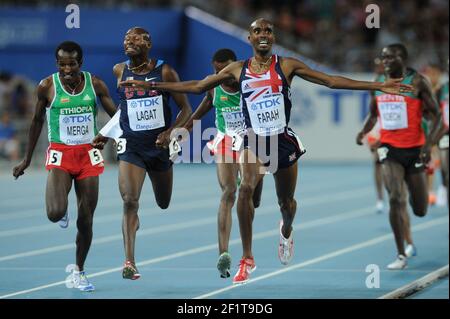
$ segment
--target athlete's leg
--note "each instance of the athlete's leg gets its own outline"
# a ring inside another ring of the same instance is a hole
[[[261,174],[262,164],[250,150],[246,149],[242,151],[240,158],[240,169],[242,181],[239,190],[237,205],[237,211],[243,250],[243,257],[248,258],[252,258],[252,224],[254,216],[253,194],[256,186],[265,175]]]
[[[172,193],[173,185],[173,167],[171,167],[165,171],[159,171],[149,170],[148,174],[151,180],[156,202],[161,209],[167,209],[170,203]]]
[[[47,215],[49,220],[53,222],[57,222],[66,215],[68,204],[68,195],[70,191],[72,184],[72,178],[70,174],[60,169],[54,168],[49,171],[47,180],[46,193],[46,201]]]
[[[140,195],[144,181],[146,170],[140,167],[124,161],[119,161],[119,188],[123,201],[123,209],[124,213],[122,227],[126,260],[132,262],[134,265],[134,253],[136,232],[139,227],[139,220],[138,216],[139,202]]]
[[[392,160],[386,160],[383,164],[383,177],[389,196],[389,203],[390,207],[389,212],[389,216],[391,227],[393,231],[398,252],[399,255],[405,255],[404,246],[404,232],[405,228],[403,224],[404,214],[407,214],[406,192],[404,179],[405,171],[402,165]]]
[[[294,197],[297,180],[298,166],[297,162],[294,164],[286,168],[280,169],[274,174],[275,183],[278,201],[283,220],[282,234],[284,238],[289,238],[292,230],[292,225],[296,212],[297,203]]]
[[[83,271],[84,267],[84,263],[90,247],[92,239],[92,235],[93,216],[98,200],[99,178],[98,176],[94,176],[75,181],[75,189],[77,197],[78,212],[77,227],[78,231],[76,239],[76,263],[80,271]]]
[[[428,186],[426,174],[424,171],[416,172],[417,173],[406,174],[405,179],[409,191],[410,199],[409,201],[412,207],[413,211],[416,216],[422,217],[426,215],[428,207]]]
[[[254,191],[253,200],[253,204],[255,208],[258,208],[260,205],[262,193],[263,185],[263,179],[261,179],[257,185]]]

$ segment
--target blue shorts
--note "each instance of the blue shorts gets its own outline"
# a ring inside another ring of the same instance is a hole
[[[284,132],[280,134],[271,136],[261,136],[251,132],[244,136],[244,149],[248,149],[252,151],[266,167],[267,167],[274,163],[272,156],[276,156],[275,162],[279,161],[275,168],[279,169],[288,168],[297,162],[297,161],[306,151],[297,135],[289,128],[285,128]],[[271,150],[271,145],[275,150],[275,155]]]
[[[173,163],[169,158],[169,149],[160,149],[155,147],[151,147],[145,146],[141,144],[135,143],[131,139],[127,139],[125,145],[118,146],[118,152],[117,157],[119,161],[124,161],[133,164],[142,168],[148,171],[152,171],[163,172],[168,170],[172,167]],[[119,150],[120,147],[125,148],[125,150]]]

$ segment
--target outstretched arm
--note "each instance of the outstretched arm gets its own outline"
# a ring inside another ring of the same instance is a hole
[[[97,97],[99,98],[102,105],[104,109],[108,114],[111,118],[114,115],[117,109],[109,93],[109,91],[105,83],[100,79],[96,77],[93,77],[93,84]]]
[[[48,78],[42,81],[41,81],[37,88],[37,95],[38,99],[36,105],[30,128],[28,137],[28,141],[25,158],[18,166],[14,167],[13,171],[13,175],[16,179],[20,176],[24,174],[25,169],[30,165],[33,153],[41,132],[45,118],[46,108],[49,103],[48,95],[49,89],[52,84],[51,78]]]
[[[189,131],[192,131],[193,127],[193,124],[194,120],[200,120],[205,115],[213,108],[213,103],[212,105],[213,100],[210,92],[209,90],[199,105],[196,110],[191,116],[187,122],[183,127]]]
[[[172,92],[200,94],[217,86],[225,81],[233,78],[237,80],[239,79],[240,72],[242,68],[243,62],[239,61],[240,62],[234,62],[227,66],[220,72],[218,74],[210,75],[201,80],[197,80],[180,82],[150,82],[131,80],[120,82],[120,86],[131,86],[147,90],[155,89]]]
[[[340,76],[335,76],[331,75],[311,69],[307,65],[300,61],[292,58],[286,58],[287,69],[289,75],[287,76],[291,79],[296,75],[308,81],[318,84],[326,86],[333,89],[342,89],[365,90],[378,90],[390,94],[398,94],[412,91],[412,86],[400,83],[403,79],[390,79],[385,82],[377,82],[359,81]]]

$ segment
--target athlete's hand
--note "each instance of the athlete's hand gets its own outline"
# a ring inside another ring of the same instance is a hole
[[[154,87],[154,83],[153,81],[151,82],[136,80],[128,80],[124,81],[119,82],[119,86],[126,87],[134,87],[139,89],[148,90],[153,89]]]
[[[18,179],[19,176],[23,175],[25,170],[30,164],[30,162],[28,160],[24,159],[21,163],[13,168],[13,177],[14,175],[15,179]]]
[[[412,85],[403,84],[400,82],[404,79],[402,78],[399,78],[395,79],[389,79],[384,82],[380,90],[385,93],[401,95],[405,93],[412,92],[414,88],[413,87]]]
[[[363,145],[364,134],[362,131],[358,133],[356,139],[356,143],[359,145]]]
[[[160,148],[168,148],[170,141],[171,131],[173,130],[169,129],[159,134],[155,143],[156,146]]]
[[[426,144],[422,147],[420,157],[423,163],[429,163],[431,159],[431,147]]]
[[[98,135],[94,137],[93,142],[92,140],[91,145],[95,148],[102,150],[107,142],[108,142],[109,138],[102,136],[104,135],[99,134]]]

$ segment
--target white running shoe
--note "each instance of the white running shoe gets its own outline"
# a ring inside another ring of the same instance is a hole
[[[387,266],[387,269],[392,270],[401,270],[406,268],[407,266],[407,260],[406,256],[402,255],[398,255],[396,260]]]
[[[69,217],[68,210],[65,215],[58,221],[59,226],[64,229],[68,227],[69,225]]]
[[[384,212],[384,202],[381,200],[377,200],[376,205],[376,209],[377,213],[381,214],[382,213]]]
[[[79,289],[81,291],[90,292],[95,290],[95,289],[94,285],[90,283],[84,271],[75,271],[75,269],[72,273],[71,282],[72,280],[72,287],[75,288]]]
[[[417,250],[415,246],[411,244],[408,244],[405,249],[405,254],[407,258],[411,258],[412,257],[417,256]]]
[[[283,234],[282,233],[283,219],[282,221],[281,219],[279,228],[280,234],[280,239],[278,252],[279,258],[282,264],[285,265],[289,264],[293,256],[293,244],[294,246],[293,237],[293,228],[291,231],[290,235],[288,239],[284,238]]]

